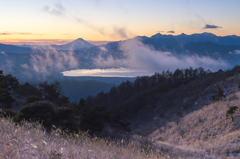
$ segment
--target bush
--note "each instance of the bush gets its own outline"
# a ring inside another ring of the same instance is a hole
[[[41,96],[41,92],[35,87],[27,82],[22,85],[19,85],[19,87],[17,91],[19,94],[27,96]]]
[[[225,97],[224,93],[220,87],[218,87],[218,90],[216,94],[211,96],[212,98],[212,100],[220,100]]]
[[[90,131],[90,133],[93,132],[101,132],[103,130],[104,126],[104,114],[100,113],[102,112],[96,111],[96,108],[90,107],[83,107],[85,108],[81,109],[81,120],[80,129],[83,131]]]
[[[27,100],[26,98],[26,103],[25,104],[33,103],[39,101],[43,100],[41,97],[37,96],[28,96]]]
[[[54,122],[55,126],[56,126],[62,130],[68,130],[77,132],[79,130],[80,124],[80,118],[79,118],[74,115],[74,110],[70,108],[62,107],[58,108],[57,108],[55,112]]]
[[[8,117],[13,118],[17,116],[17,113],[14,111],[10,109],[8,109],[0,111],[0,115],[6,118]]]
[[[50,131],[53,123],[53,119],[55,114],[55,110],[54,109],[55,105],[51,104],[50,102],[44,101],[39,101],[25,105],[23,108],[22,107],[19,114],[16,120],[18,122],[23,120],[24,119],[28,121],[39,122],[43,124],[43,126],[48,130],[46,131]]]
[[[239,108],[236,106],[232,106],[227,110],[226,114],[226,118],[228,118],[230,116],[232,120],[233,123],[234,119],[234,115],[235,111]]]

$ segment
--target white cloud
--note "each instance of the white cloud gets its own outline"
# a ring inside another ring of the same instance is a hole
[[[22,68],[28,69],[30,67],[26,64],[21,65]]]
[[[240,54],[240,50],[235,50],[234,53],[236,54]]]
[[[35,49],[36,53],[37,52],[39,53],[31,54],[30,64],[30,68],[34,70],[36,72],[41,74],[45,76],[51,75],[53,71],[54,72],[58,72],[67,70],[72,69],[76,69],[78,65],[79,64],[77,59],[75,58],[74,53],[73,51],[59,51],[49,46],[48,45],[47,49]]]
[[[109,56],[107,60],[106,60],[100,56],[99,57],[95,59],[95,65],[99,66],[100,67],[114,67],[119,66],[127,68],[136,69],[140,69],[145,71],[154,72],[158,72],[169,69],[174,70],[178,68],[183,68],[192,67],[194,68],[199,67],[203,67],[208,69],[217,70],[217,69],[227,67],[228,65],[224,60],[218,59],[218,60],[210,58],[211,57],[205,56],[201,57],[197,55],[184,56],[178,57],[175,56],[169,52],[163,52],[154,50],[153,48],[147,45],[144,45],[139,39],[135,38],[136,39],[133,39],[122,42],[119,48],[124,54],[127,58],[125,59],[115,59],[114,60],[112,56]]]

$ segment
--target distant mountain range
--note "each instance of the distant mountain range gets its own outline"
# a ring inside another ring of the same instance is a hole
[[[144,44],[148,44],[152,45],[156,48],[158,48],[164,46],[173,46],[182,45],[193,42],[210,42],[225,45],[240,45],[240,37],[238,36],[233,35],[229,36],[217,36],[211,33],[208,33],[204,32],[206,33],[188,35],[184,34],[176,35],[178,36],[168,35],[163,35],[159,33],[150,37],[146,37],[144,36],[140,37],[142,40]]]
[[[86,41],[81,38],[80,38],[78,39],[77,39],[69,43],[62,45],[21,45],[21,47],[25,47],[35,49],[51,49],[53,48],[59,50],[75,50],[79,49],[92,47],[96,45],[94,45]]]
[[[43,60],[37,65],[46,65],[48,60],[49,64],[44,70],[51,76],[55,75],[59,78],[61,74],[60,72],[75,69],[89,69],[100,68],[95,64],[95,59],[101,58],[106,59],[110,57],[114,59],[125,59],[127,55],[121,51],[120,47],[124,41],[115,42],[111,42],[100,46],[96,46],[89,43],[80,38],[74,41],[64,45],[38,46],[29,46],[25,45],[19,46],[0,44],[0,69],[3,69],[5,73],[10,73],[18,77],[19,79],[26,78],[38,77],[36,70],[40,71],[33,67],[34,58],[37,60]],[[171,35],[163,35],[159,33],[150,37],[142,36],[135,37],[136,39],[141,41],[143,44],[148,45],[158,51],[169,52],[175,56],[190,55],[207,56],[216,59],[222,59],[227,62],[229,67],[236,65],[239,65],[240,57],[240,37],[235,35],[222,37],[209,33],[195,34],[189,35],[183,34],[175,36]],[[55,52],[50,55],[44,54],[48,48],[52,47],[62,52]],[[70,60],[77,60],[78,64],[77,66],[72,67]],[[74,50],[71,54],[71,58],[69,58],[69,50]],[[63,62],[60,60],[66,60]],[[23,77],[23,71],[25,75]],[[34,47],[38,49],[33,49]]]
[[[13,45],[0,44],[0,53],[31,53],[32,51],[32,49],[30,48],[25,48]]]
[[[191,48],[190,44],[196,46],[197,44],[195,43],[201,43],[202,46],[204,43],[208,45],[206,49],[208,49],[208,47],[212,47],[210,48],[217,46],[214,44],[224,45],[233,45],[237,46],[240,45],[240,37],[238,36],[233,35],[229,36],[217,36],[213,34],[209,33],[194,34],[190,35],[182,34],[174,36],[172,35],[164,35],[159,33],[150,37],[142,36],[134,37],[139,39],[145,44],[153,46],[156,50],[165,50],[170,49],[170,50],[175,47],[181,47],[187,44],[189,44],[186,46]],[[96,48],[94,49],[99,48],[99,47],[89,43],[81,38],[79,38],[67,44],[61,45],[20,45],[16,46],[12,45],[8,45],[0,44],[0,52],[11,53],[32,53],[34,48],[35,49],[47,49],[54,48],[58,50],[79,50],[83,49],[87,51],[88,49],[92,50],[94,46]],[[112,51],[117,51],[120,42],[111,42],[106,44],[102,45]],[[211,44],[215,46],[210,46]],[[206,43],[209,42],[208,44]]]

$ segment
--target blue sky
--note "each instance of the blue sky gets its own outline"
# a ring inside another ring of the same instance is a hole
[[[11,42],[21,42],[51,39],[56,43],[56,39],[65,41],[80,38],[95,41],[111,41],[128,39],[138,35],[150,36],[159,32],[163,34],[171,34],[167,31],[172,31],[173,36],[183,33],[189,34],[206,32],[210,32],[220,36],[230,35],[234,34],[240,36],[240,22],[239,18],[240,12],[239,8],[240,4],[240,0],[150,0],[88,0],[29,0],[8,0],[0,3],[0,18],[1,22],[0,29],[0,42],[8,41]],[[202,29],[207,25],[216,26],[216,28],[206,29]]]

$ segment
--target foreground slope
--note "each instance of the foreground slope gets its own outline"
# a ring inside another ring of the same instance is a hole
[[[161,157],[160,154],[154,154],[151,150],[148,154],[141,150],[142,149],[131,144],[109,141],[103,139],[97,138],[91,138],[86,135],[64,135],[60,136],[58,130],[54,131],[49,135],[42,129],[40,125],[25,123],[24,122],[22,126],[16,125],[8,119],[0,118],[0,158],[9,158],[13,159],[18,158],[35,158],[37,159],[42,158],[59,159],[80,158],[84,158],[88,159],[92,158],[97,159],[144,159],[148,158],[155,159],[168,157]]]
[[[152,120],[143,125],[148,125],[145,129],[141,128],[137,128],[135,131],[137,135],[133,136],[138,139],[140,134],[145,134],[145,141],[152,144],[163,151],[168,151],[170,156],[175,156],[177,155],[186,158],[240,158],[240,93],[238,89],[240,78],[239,74],[238,74],[209,86],[202,90],[200,95],[197,96],[195,103],[191,105],[192,109],[185,111],[180,108],[179,110],[183,113],[183,117],[177,118],[177,113],[168,113],[168,117],[157,116]],[[219,86],[221,87],[226,97],[218,101],[212,100],[211,97]],[[232,106],[236,106],[238,107],[237,111],[233,114],[234,121],[226,117],[226,111]],[[149,130],[155,129],[153,132],[149,133]],[[187,102],[186,98],[183,102]]]

